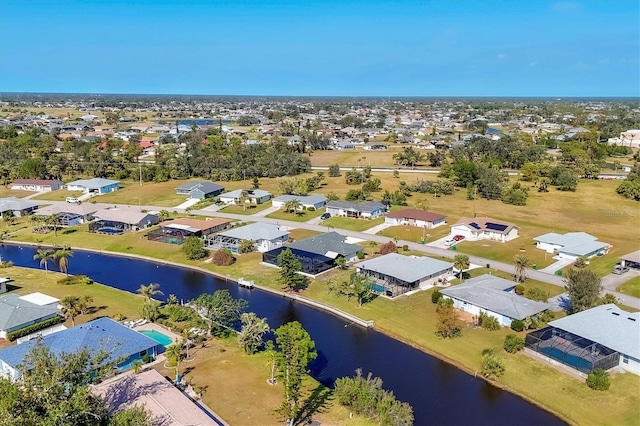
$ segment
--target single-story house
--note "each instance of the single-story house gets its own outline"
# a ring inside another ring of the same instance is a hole
[[[44,336],[41,340],[42,344],[46,347],[55,355],[77,352],[84,349],[96,353],[102,350],[107,351],[108,355],[103,364],[120,361],[116,365],[117,370],[122,371],[129,369],[133,361],[147,357],[155,358],[159,344],[154,340],[107,317],[103,317],[71,328]],[[8,378],[19,379],[18,367],[35,344],[33,340],[0,350],[0,373]]]
[[[0,198],[0,218],[3,218],[7,212],[11,212],[14,217],[21,217],[26,216],[30,214],[34,211],[38,209],[38,203],[30,200],[25,200],[15,197],[8,197],[4,198]]]
[[[394,297],[419,288],[424,289],[430,288],[439,282],[446,283],[448,277],[452,276],[453,266],[452,262],[447,262],[427,257],[407,256],[396,253],[391,253],[355,264],[356,271],[372,278],[375,282],[373,291],[379,294]]]
[[[415,226],[415,227],[431,229],[446,224],[445,220],[446,216],[432,212],[415,209],[404,209],[394,212],[388,213],[385,218],[385,223],[396,226],[403,225]]]
[[[326,212],[330,213],[333,216],[340,216],[352,218],[360,218],[373,219],[383,215],[386,213],[386,206],[379,202],[370,201],[368,202],[356,202],[332,200],[326,203]]]
[[[68,203],[64,205],[52,205],[41,208],[35,214],[39,216],[50,216],[54,214],[58,214],[60,218],[60,223],[62,227],[66,227],[89,222],[95,219],[93,215],[99,210],[104,209],[110,206],[106,204],[90,203],[76,204]]]
[[[571,232],[563,235],[551,232],[534,238],[537,248],[544,250],[548,253],[557,254],[559,258],[576,260],[579,257],[585,257],[590,258],[599,255],[605,254],[610,246],[610,244],[597,241],[597,237],[584,232]]]
[[[25,296],[20,296],[16,294],[10,294],[0,297],[0,338],[6,338],[7,333],[18,330],[31,325],[54,317],[58,315],[57,300],[53,303],[43,304],[35,303],[39,300],[32,300],[33,296],[29,295]]]
[[[283,196],[276,197],[272,199],[272,206],[281,208],[285,206],[286,203],[292,200],[297,200],[300,204],[299,210],[308,209],[312,207],[317,210],[323,208],[328,199],[322,195],[296,196],[298,195],[281,195]]]
[[[453,300],[455,308],[477,316],[482,312],[496,318],[502,326],[510,327],[512,320],[523,320],[528,317],[535,315],[550,308],[549,304],[531,300],[515,294],[514,289],[517,283],[488,274],[484,274],[468,280],[463,283],[443,289],[441,292],[445,297]]]
[[[160,218],[155,214],[139,212],[133,210],[118,208],[110,208],[97,211],[93,215],[97,220],[89,224],[89,231],[94,232],[110,234],[120,234],[126,231],[145,229],[158,223]]]
[[[263,262],[276,266],[278,265],[277,258],[280,253],[286,249],[290,249],[302,264],[302,272],[311,275],[316,275],[332,268],[336,266],[336,259],[340,257],[344,258],[348,262],[356,261],[358,252],[363,251],[362,247],[354,244],[346,243],[346,237],[336,232],[330,232],[317,235],[268,251],[263,254]]]
[[[218,184],[212,182],[204,181],[192,181],[180,186],[181,187],[176,188],[176,194],[180,195],[184,195],[194,199],[203,199],[213,197],[218,195],[222,193],[225,189],[224,187]]]
[[[226,248],[236,254],[241,241],[246,240],[250,240],[254,241],[255,249],[260,252],[265,252],[281,246],[288,240],[289,236],[288,231],[281,230],[279,226],[265,223],[256,222],[248,225],[228,230],[214,235],[208,236],[205,240],[205,244],[206,248],[215,250]]]
[[[632,313],[622,310],[613,304],[602,305],[549,322],[548,327],[530,332],[526,338],[526,348],[544,356],[552,362],[558,362],[584,373],[588,373],[597,367],[606,370],[617,367],[640,376],[640,312]]]
[[[11,185],[11,190],[20,190],[38,192],[58,190],[62,187],[62,182],[59,180],[52,180],[30,179],[15,179]]]
[[[621,256],[621,263],[625,266],[638,270],[640,270],[640,250]]]
[[[160,374],[157,370],[151,368],[138,374],[125,374],[91,387],[91,392],[105,401],[110,414],[137,406],[142,406],[150,413],[151,421],[153,425],[174,426],[191,425],[214,426],[219,425],[201,408],[202,402],[196,403]]]
[[[205,237],[211,234],[225,230],[231,227],[231,221],[227,219],[215,218],[207,218],[207,220],[201,220],[189,218],[179,218],[174,220],[161,223],[159,228],[148,233],[147,236],[148,240],[176,244],[181,244],[186,238],[193,237]]]
[[[240,189],[224,193],[219,196],[220,201],[226,204],[240,204],[240,199],[244,191],[246,191],[246,196],[248,197],[249,203],[254,204],[261,204],[271,199],[271,194],[267,191],[262,190],[258,189],[254,189],[246,190]]]
[[[13,280],[9,277],[0,277],[0,294],[6,293],[7,291],[7,283],[11,282]]]
[[[89,193],[94,194],[103,194],[115,191],[119,189],[120,182],[112,180],[100,178],[94,178],[90,179],[83,179],[74,181],[66,184],[66,189],[70,191],[80,191],[87,194]]]
[[[385,144],[381,143],[369,142],[370,143],[365,143],[363,148],[366,150],[388,150],[388,146]]]
[[[451,237],[458,235],[463,235],[468,241],[486,240],[484,239],[506,242],[518,237],[518,227],[514,224],[486,217],[468,218],[463,217],[455,224],[451,226]]]
[[[355,150],[356,146],[353,142],[349,141],[336,141],[334,144],[334,148],[337,150]]]

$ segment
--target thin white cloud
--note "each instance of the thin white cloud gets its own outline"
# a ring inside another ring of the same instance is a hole
[[[537,61],[533,61],[529,63],[528,66],[531,67],[535,67],[538,63]]]
[[[500,60],[502,60],[506,58],[508,56],[505,54],[501,53],[497,55],[497,59]]]

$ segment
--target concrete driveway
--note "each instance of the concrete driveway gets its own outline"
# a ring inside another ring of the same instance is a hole
[[[363,231],[362,232],[366,234],[376,234],[381,231],[389,227],[394,226],[392,225],[387,223],[383,223],[381,224],[373,227]]]
[[[540,270],[540,272],[549,274],[553,275],[557,272],[556,271],[560,270],[574,262],[574,260],[568,259],[558,259],[557,261],[550,265]]]
[[[614,291],[616,290],[616,288],[625,282],[630,280],[640,275],[640,271],[630,269],[629,271],[623,274],[618,275],[612,273],[602,278],[602,284],[605,290]]]

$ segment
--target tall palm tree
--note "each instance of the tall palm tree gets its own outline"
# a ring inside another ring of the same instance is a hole
[[[165,354],[171,365],[175,363],[176,375],[176,381],[178,380],[179,370],[179,365],[181,358],[181,345],[178,343],[174,343],[166,348]]]
[[[69,257],[73,257],[73,251],[68,248],[60,248],[55,251],[53,255],[54,260],[57,260],[59,267],[60,271],[65,273],[68,277],[68,273]]]
[[[247,202],[251,202],[251,198],[247,190],[242,190],[240,195],[238,198],[238,203],[242,205],[243,206],[243,210],[247,210],[246,209]]]
[[[160,285],[156,283],[151,283],[148,285],[141,285],[138,290],[137,292],[143,296],[145,298],[145,302],[149,302],[154,295],[162,295],[163,293],[159,289]]]
[[[61,221],[60,217],[58,213],[51,214],[53,215],[48,216],[46,220],[47,224],[52,226],[54,230],[54,236],[57,237],[57,231],[59,226],[61,226]]]
[[[514,256],[513,260],[515,265],[514,276],[516,282],[522,282],[526,280],[527,276],[527,270],[531,265],[531,261],[527,256],[522,254],[517,254],[519,255]]]
[[[463,281],[464,271],[470,267],[470,265],[469,256],[463,254],[459,254],[454,257],[454,262],[453,267],[459,271],[459,276],[461,280],[462,281]]]
[[[37,249],[36,254],[33,255],[34,260],[40,260],[40,267],[44,266],[46,272],[48,272],[48,262],[53,259],[54,254],[52,250],[48,249]]]
[[[82,303],[81,299],[77,296],[70,296],[72,295],[64,297],[60,302],[61,307],[62,306],[61,312],[66,319],[71,319],[72,323],[72,326],[75,326],[75,317],[82,313]]]
[[[284,204],[285,213],[286,212],[293,212],[294,216],[299,208],[300,208],[301,204],[298,199],[292,199],[288,201]]]

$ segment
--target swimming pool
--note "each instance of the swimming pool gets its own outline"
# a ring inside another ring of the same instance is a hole
[[[172,344],[173,340],[169,337],[164,334],[154,330],[141,330],[140,333],[154,340],[160,344],[166,347]]]
[[[118,235],[123,233],[123,230],[115,228],[104,227],[98,229],[98,232],[101,233],[109,234]]]

